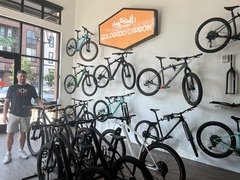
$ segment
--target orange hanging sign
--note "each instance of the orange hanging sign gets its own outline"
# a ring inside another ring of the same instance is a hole
[[[99,26],[99,38],[100,44],[124,50],[124,49],[128,49],[136,45],[157,35],[158,33],[158,11],[154,9],[136,9],[124,8],[103,22]]]

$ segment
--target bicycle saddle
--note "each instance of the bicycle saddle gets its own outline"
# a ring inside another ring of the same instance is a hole
[[[233,6],[229,7],[224,7],[224,9],[230,11],[235,10],[233,9],[240,7],[238,6]]]

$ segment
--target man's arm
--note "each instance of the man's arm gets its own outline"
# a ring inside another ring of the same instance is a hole
[[[41,99],[37,97],[38,98],[34,98],[38,106],[44,108],[44,107],[43,103]]]
[[[3,109],[3,122],[6,123],[8,122],[7,113],[9,108],[10,100],[9,99],[5,99]]]

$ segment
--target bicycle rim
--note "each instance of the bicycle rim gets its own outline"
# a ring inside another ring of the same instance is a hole
[[[69,94],[71,94],[75,91],[76,87],[76,80],[74,76],[70,74],[70,75],[67,76],[64,81],[64,85],[65,91]]]
[[[53,147],[51,148],[50,144],[45,144],[41,149],[38,156],[37,163],[37,169],[38,175],[40,180],[46,180],[59,179],[63,177],[63,166],[59,150],[57,148]]]
[[[208,53],[213,53],[218,51],[222,49],[227,45],[230,40],[231,32],[231,28],[227,21],[221,18],[212,18],[201,24],[201,25],[198,29],[195,36],[195,42],[198,48],[202,51]]]
[[[211,122],[211,121],[201,125],[197,131],[197,141],[199,145],[200,148],[208,155],[217,158],[223,158],[228,156],[234,152],[228,148],[235,148],[236,144],[236,139],[232,132],[230,128],[229,128],[225,125],[219,122]]]
[[[82,88],[85,95],[90,96],[94,95],[96,93],[97,89],[97,83],[95,77],[92,75],[87,75],[83,80],[82,84]]]
[[[66,52],[69,56],[73,56],[75,54],[77,46],[77,43],[75,39],[74,38],[70,38],[67,43],[66,46]]]
[[[160,87],[161,81],[160,77],[157,71],[153,69],[149,68],[143,70],[138,74],[137,81],[137,87],[140,92],[144,95],[147,96],[151,96],[155,94],[159,91]]]
[[[97,57],[98,53],[98,47],[96,43],[92,41],[86,41],[81,47],[79,53],[81,58],[85,61],[91,61],[93,60]]]
[[[186,178],[186,174],[185,167],[181,158],[174,149],[169,146],[165,144],[159,143],[154,143],[147,147],[148,151],[145,149],[141,155],[141,162],[145,162],[144,163],[148,168],[154,179],[163,180],[167,179],[168,180],[185,180]]]
[[[131,65],[133,64],[127,63],[123,66],[122,73],[122,80],[125,87],[126,88],[130,90],[131,89],[135,86],[136,77],[134,67]]]
[[[113,167],[113,175],[114,179],[132,180],[153,180],[153,178],[150,173],[148,169],[144,165],[141,161],[133,157],[129,156],[125,156],[118,159]]]
[[[107,86],[109,82],[109,77],[110,75],[108,70],[106,66],[102,65],[98,65],[100,66],[96,67],[96,69],[95,69],[93,74],[96,79],[97,83],[97,85],[99,88],[103,88]]]
[[[40,125],[40,123],[36,121],[35,121],[33,122],[32,122],[30,127],[27,133],[27,144],[29,151],[33,156],[37,156],[39,152],[40,149],[44,143],[44,132],[43,127],[35,127],[33,126]]]
[[[187,103],[193,106],[197,106],[201,101],[202,100],[203,92],[201,82],[197,75],[193,73],[187,73],[184,77],[182,83],[182,87],[183,95]]]

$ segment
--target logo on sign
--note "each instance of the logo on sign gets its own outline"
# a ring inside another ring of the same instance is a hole
[[[99,25],[99,34],[100,44],[117,48],[122,49],[127,49],[144,41],[148,39],[157,35],[158,28],[157,25],[157,10],[135,9],[129,9],[123,8],[123,9]]]

